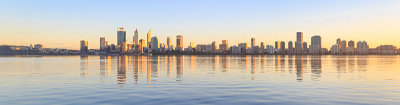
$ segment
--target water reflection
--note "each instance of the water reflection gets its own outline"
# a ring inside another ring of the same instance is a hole
[[[159,81],[161,75],[168,78],[175,77],[175,81],[182,81],[184,73],[188,73],[193,74],[205,72],[206,73],[230,73],[228,72],[251,74],[250,80],[255,80],[258,74],[277,74],[282,76],[291,75],[294,71],[297,82],[302,82],[306,79],[310,78],[311,81],[321,81],[323,70],[324,59],[331,59],[333,65],[330,70],[335,70],[334,73],[337,73],[337,78],[342,78],[342,73],[352,73],[356,70],[365,72],[367,69],[368,59],[362,56],[307,56],[303,55],[297,56],[277,55],[247,56],[249,55],[238,56],[222,55],[220,56],[217,55],[213,56],[100,56],[99,59],[100,60],[99,73],[102,78],[108,78],[113,77],[112,72],[112,67],[116,67],[116,74],[117,84],[122,85],[127,83],[127,80],[132,77],[132,82],[135,84],[139,84],[143,76],[149,85],[153,82]],[[88,66],[90,66],[88,62],[88,56],[80,56],[80,64],[81,76],[88,76]],[[183,68],[186,64],[188,68]],[[175,73],[173,68],[177,68]],[[310,61],[310,65],[306,64]],[[273,70],[276,72],[268,72]]]
[[[80,57],[80,66],[81,74],[80,72],[81,76],[87,76],[88,74],[88,56],[83,55],[81,56]]]

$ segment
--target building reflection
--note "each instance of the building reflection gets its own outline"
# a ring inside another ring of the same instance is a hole
[[[190,67],[191,73],[194,73],[195,71],[195,62],[196,56],[192,56],[194,55],[190,56]]]
[[[128,58],[127,56],[118,56],[117,63],[117,84],[125,84],[126,80],[126,69],[128,65],[127,66]]]
[[[227,72],[228,70],[229,65],[229,61],[227,60],[229,60],[229,56],[227,55],[221,55],[221,65],[222,69],[221,67],[222,71],[223,72]]]
[[[220,61],[218,61],[219,57],[218,59],[219,56],[215,56],[215,55],[211,57],[211,64],[212,62],[211,66],[212,64],[211,68],[212,66],[212,71],[215,72],[217,68],[218,63],[217,65],[217,63]]]
[[[166,65],[167,63],[167,71],[168,77],[171,77],[172,73],[172,66],[173,60],[173,56],[168,55],[167,58],[166,62],[167,61]]]
[[[315,55],[317,56],[311,56],[311,70],[312,76],[311,74],[311,79],[315,81],[319,81],[320,77],[321,79],[322,68],[321,64],[322,60],[321,62],[321,56],[319,55]]]
[[[138,82],[139,76],[139,57],[137,56],[132,56],[133,62],[133,77],[135,80],[135,84],[139,83]]]
[[[288,58],[288,69],[289,73],[292,73],[293,67],[293,55],[289,55]]]
[[[182,56],[178,55],[177,57],[176,55],[176,68],[177,74],[176,72],[177,76],[175,77],[177,77],[177,81],[181,81],[181,79],[183,75],[183,68],[184,56]]]
[[[87,55],[84,55],[80,56],[80,62],[81,60],[80,64],[81,76],[87,76],[88,74],[88,56]]]
[[[146,62],[147,68],[147,84],[151,84],[152,78],[152,72],[151,67],[152,69],[151,65],[151,61],[152,61],[151,57],[146,57],[147,63]],[[149,87],[151,87],[150,85]]]
[[[357,56],[357,69],[360,71],[366,71],[367,69],[368,60],[367,56]]]
[[[299,55],[297,55],[296,57],[295,55],[295,60],[296,72],[297,80],[298,82],[302,82],[303,80],[303,56]]]
[[[101,75],[104,79],[105,78],[111,74],[111,57],[109,56],[100,56],[100,77]]]

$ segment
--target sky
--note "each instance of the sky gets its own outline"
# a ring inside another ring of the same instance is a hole
[[[219,45],[222,40],[228,40],[230,46],[235,44],[245,42],[250,43],[252,37],[256,38],[256,44],[263,42],[269,45],[273,45],[275,41],[294,41],[296,38],[296,32],[304,32],[304,41],[310,43],[311,36],[318,35],[322,36],[322,47],[329,48],[334,44],[338,37],[344,40],[367,41],[370,47],[387,44],[398,46],[400,47],[400,26],[400,0],[137,0],[139,1],[131,0],[0,0],[0,45],[19,45],[42,44],[48,48],[58,48],[79,49],[79,40],[88,40],[90,50],[99,48],[99,38],[104,36],[109,43],[116,44],[117,31],[117,27],[124,27],[127,31],[127,42],[132,43],[134,30],[138,29],[140,39],[146,39],[146,33],[151,29],[152,35],[159,38],[160,43],[166,43],[166,37],[172,37],[175,44],[176,35],[183,35],[184,42],[184,46],[188,46],[191,41],[197,44],[208,44],[215,40]]]

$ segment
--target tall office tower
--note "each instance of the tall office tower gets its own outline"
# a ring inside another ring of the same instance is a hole
[[[216,41],[213,41],[211,45],[212,45],[211,47],[212,51],[211,49],[212,52],[216,52],[217,46],[216,45]]]
[[[87,53],[88,51],[88,41],[86,40],[81,40],[80,43],[80,52],[83,53]]]
[[[247,49],[247,43],[239,43],[238,46],[241,50],[241,53],[245,53]]]
[[[308,49],[308,47],[306,46],[308,46],[307,42],[303,42],[303,46],[302,44],[303,48],[303,53],[307,53]]]
[[[105,47],[106,49],[106,44],[105,37],[100,37],[100,50],[103,51],[104,51]]]
[[[138,31],[137,28],[134,32],[133,40],[133,44],[136,45],[140,44],[139,43],[138,40],[139,42],[138,35]]]
[[[339,46],[337,46],[339,49],[340,52],[341,46],[341,39],[339,37],[336,42],[336,44]]]
[[[348,43],[348,47],[355,48],[355,42],[352,40],[351,39]]]
[[[281,41],[280,44],[280,49],[279,49],[281,53],[285,53],[285,48],[286,50],[285,46],[285,42],[283,41]]]
[[[255,38],[251,38],[251,48],[254,49],[255,45],[256,41],[255,43]]]
[[[281,53],[279,52],[281,47],[280,44],[281,44],[280,41],[275,41],[275,51],[273,52],[277,53]]]
[[[181,51],[183,51],[183,36],[181,35],[177,35],[176,38],[176,50]]]
[[[228,41],[226,40],[222,40],[222,44],[220,44],[220,49],[219,47],[220,50],[226,52],[224,51],[228,51]]]
[[[342,40],[340,44],[340,52],[343,53],[346,51],[347,46],[347,42],[344,40]]]
[[[297,32],[297,36],[295,44],[295,47],[296,53],[302,53],[303,51],[302,52],[303,48],[303,44],[302,46],[303,42],[303,33],[301,32]]]
[[[265,49],[265,45],[264,42],[261,42],[260,44],[261,46],[260,47],[263,51]]]
[[[289,54],[293,54],[293,43],[294,42],[290,41],[288,43],[288,52]]]
[[[143,52],[143,47],[147,45],[144,44],[146,44],[145,40],[141,39],[139,41],[139,52]]]
[[[147,48],[151,48],[151,28],[147,34]]]
[[[171,47],[172,41],[171,37],[167,37],[167,46],[168,48]]]
[[[322,41],[321,43],[321,37],[318,35],[314,35],[316,36],[312,36],[311,38],[310,53],[315,54],[319,54],[321,49],[321,45]]]
[[[126,42],[126,32],[124,28],[123,27],[119,27],[117,30],[117,45],[122,45],[123,42]]]
[[[151,42],[152,44],[151,47],[152,45],[152,50],[155,51],[159,51],[159,45],[158,38],[155,36],[154,38],[153,36],[151,40],[153,41]]]

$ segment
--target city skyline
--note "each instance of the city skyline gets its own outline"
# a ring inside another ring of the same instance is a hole
[[[137,28],[139,35],[138,39],[146,39],[146,33],[152,28],[152,36],[157,36],[160,42],[166,43],[165,38],[170,37],[174,38],[177,35],[183,35],[185,40],[183,42],[185,47],[191,42],[198,44],[206,44],[216,41],[218,45],[223,40],[228,40],[230,45],[236,45],[243,42],[251,43],[251,38],[255,38],[258,46],[262,41],[266,45],[274,45],[274,41],[282,41],[287,42],[292,41],[294,47],[295,44],[294,32],[303,32],[304,41],[310,44],[312,35],[320,35],[322,38],[322,48],[329,48],[334,44],[337,38],[356,41],[367,41],[370,47],[374,48],[380,45],[391,45],[400,46],[400,32],[396,31],[399,23],[396,19],[400,17],[400,13],[394,10],[399,10],[400,1],[370,1],[366,0],[336,1],[326,1],[322,2],[309,0],[311,1],[292,1],[292,3],[277,1],[252,1],[248,2],[232,1],[181,1],[183,2],[165,1],[151,2],[152,5],[168,8],[164,10],[157,9],[143,10],[141,4],[146,4],[148,1],[141,1],[136,3],[137,7],[128,6],[134,3],[131,1],[127,1],[120,7],[116,7],[116,2],[100,1],[97,2],[87,1],[76,3],[60,1],[5,1],[0,4],[0,10],[4,13],[0,21],[0,33],[1,45],[19,45],[42,44],[48,48],[58,48],[79,49],[79,40],[88,40],[90,48],[100,48],[98,37],[105,37],[111,43],[117,43],[115,27],[124,27],[126,30],[126,42],[132,42],[134,32]],[[211,9],[205,9],[195,5],[198,4]],[[110,16],[123,13],[122,17]],[[68,8],[68,5],[76,5],[76,8]],[[172,8],[178,5],[184,6],[180,8]],[[174,46],[177,40],[172,40]],[[52,10],[45,9],[53,6]],[[22,7],[17,9],[11,9],[14,7]],[[97,5],[86,5],[92,3]],[[301,5],[298,8],[294,5]],[[260,6],[262,4],[268,6]],[[58,6],[61,4],[65,6]]]

